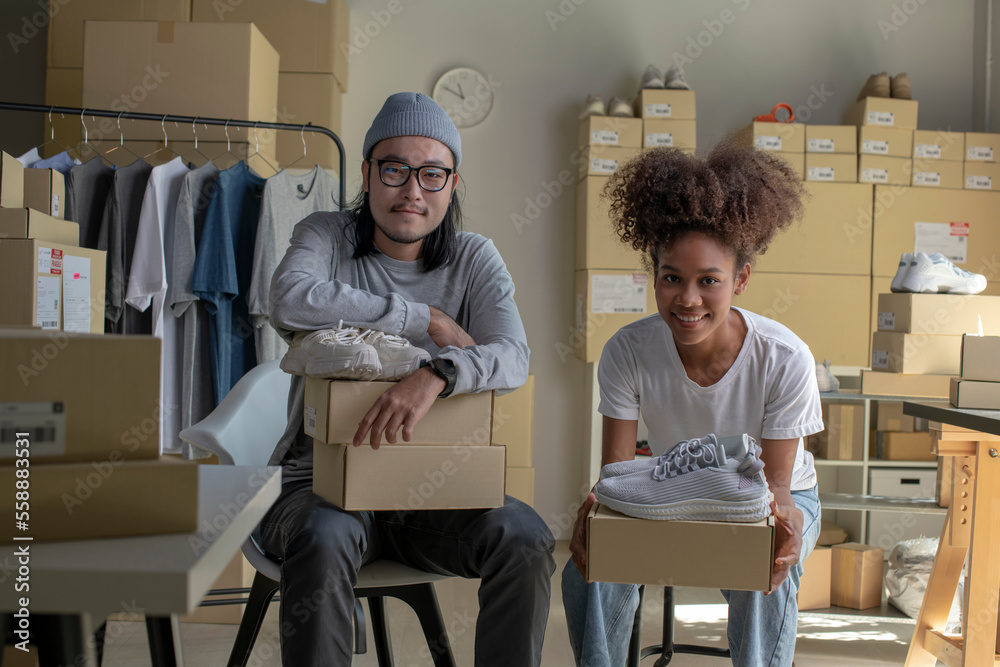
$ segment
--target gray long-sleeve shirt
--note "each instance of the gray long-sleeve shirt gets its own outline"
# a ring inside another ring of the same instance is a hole
[[[289,249],[273,274],[270,293],[270,323],[289,344],[294,332],[336,327],[340,319],[347,325],[376,329],[403,336],[435,357],[450,359],[455,364],[457,376],[454,394],[518,388],[527,380],[529,351],[523,326],[514,299],[514,283],[493,243],[481,235],[459,231],[457,257],[449,264],[424,274],[422,261],[397,261],[379,252],[354,260],[354,215],[349,212],[319,212],[296,224]],[[304,380],[293,376],[288,401],[288,424],[270,459],[270,465],[284,464],[284,480],[312,476],[312,439],[303,433]],[[453,318],[476,342],[476,346],[439,348],[427,333],[431,305]]]

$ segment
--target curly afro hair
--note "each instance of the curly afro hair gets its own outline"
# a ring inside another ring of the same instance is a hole
[[[648,151],[628,163],[612,176],[604,192],[610,201],[610,215],[616,232],[623,242],[642,253],[650,269],[655,270],[660,249],[687,234],[697,232],[707,235],[734,252],[737,270],[763,253],[777,232],[788,227],[801,214],[804,185],[784,161],[768,153],[738,143],[733,135],[718,144],[703,161],[677,149],[661,148]]]

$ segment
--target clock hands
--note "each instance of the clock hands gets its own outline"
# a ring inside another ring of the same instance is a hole
[[[443,89],[449,92],[458,97],[464,101],[465,99],[460,83],[458,85],[459,92],[456,92],[446,86],[442,86]]]

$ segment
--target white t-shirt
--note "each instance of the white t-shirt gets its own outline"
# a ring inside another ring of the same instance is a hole
[[[688,378],[678,354],[669,328],[659,315],[650,316],[624,327],[615,334],[604,348],[598,370],[601,397],[599,413],[619,420],[638,420],[640,412],[649,432],[649,444],[654,456],[662,453],[681,441],[711,433],[721,437],[746,433],[759,440],[800,438],[790,485],[792,491],[811,488],[817,483],[812,455],[803,448],[803,437],[823,430],[820,400],[813,357],[807,345],[784,325],[734,306],[746,323],[747,333],[738,357],[722,379],[708,387],[700,386]]]

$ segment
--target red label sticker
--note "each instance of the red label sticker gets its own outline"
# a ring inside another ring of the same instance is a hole
[[[51,254],[51,259],[50,274],[55,275],[61,275],[63,266],[63,251],[58,249],[52,249]]]
[[[81,276],[82,275],[78,272],[77,272],[73,274],[73,279],[75,280],[79,280]]]
[[[951,228],[950,235],[953,236],[962,236],[969,237],[969,223],[959,223],[953,222],[949,224]]]
[[[648,275],[643,273],[633,273],[633,285],[648,285]]]

